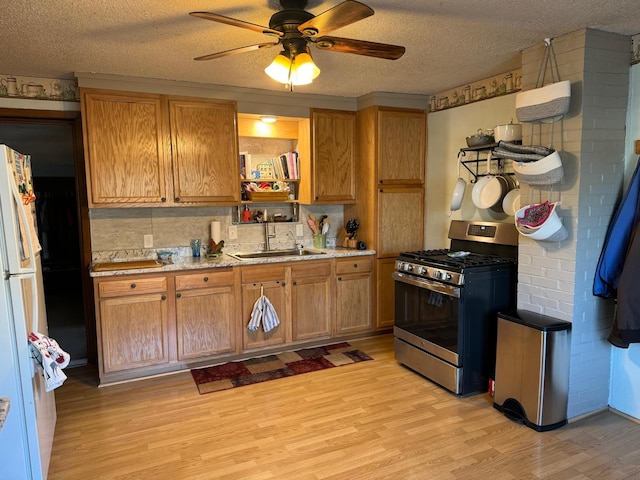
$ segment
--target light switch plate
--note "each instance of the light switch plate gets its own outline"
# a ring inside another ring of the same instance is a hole
[[[148,235],[144,235],[144,248],[153,248],[153,235],[151,234],[146,234]]]
[[[228,236],[229,240],[236,240],[237,238],[237,227],[235,226],[229,226],[228,229]]]
[[[298,237],[302,237],[304,236],[303,225],[301,224],[297,224],[296,227],[296,236]]]

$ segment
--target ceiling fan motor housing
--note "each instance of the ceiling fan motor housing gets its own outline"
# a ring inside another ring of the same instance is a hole
[[[284,34],[281,39],[281,43],[286,51],[295,54],[306,51],[307,47],[307,41],[302,33],[297,29],[300,25],[315,17],[314,15],[306,11],[299,8],[289,8],[275,13],[271,18],[269,22],[269,28],[280,31]],[[289,2],[280,2],[284,4]]]

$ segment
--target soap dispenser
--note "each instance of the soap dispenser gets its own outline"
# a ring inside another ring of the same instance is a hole
[[[247,223],[251,222],[251,213],[247,205],[245,205],[245,209],[242,213],[242,221],[243,223]]]

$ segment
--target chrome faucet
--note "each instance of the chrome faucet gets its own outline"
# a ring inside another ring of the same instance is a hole
[[[288,235],[292,235],[291,236],[294,241],[294,248],[297,249],[299,254],[301,254],[303,249],[303,247],[302,243],[298,243],[297,240],[295,236],[291,230],[288,230],[287,233]]]

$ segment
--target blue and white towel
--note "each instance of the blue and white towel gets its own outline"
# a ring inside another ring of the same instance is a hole
[[[280,322],[276,311],[269,299],[265,296],[263,287],[261,287],[261,295],[255,303],[252,312],[250,320],[247,328],[251,331],[257,331],[262,323],[262,326],[265,333],[277,327]]]

